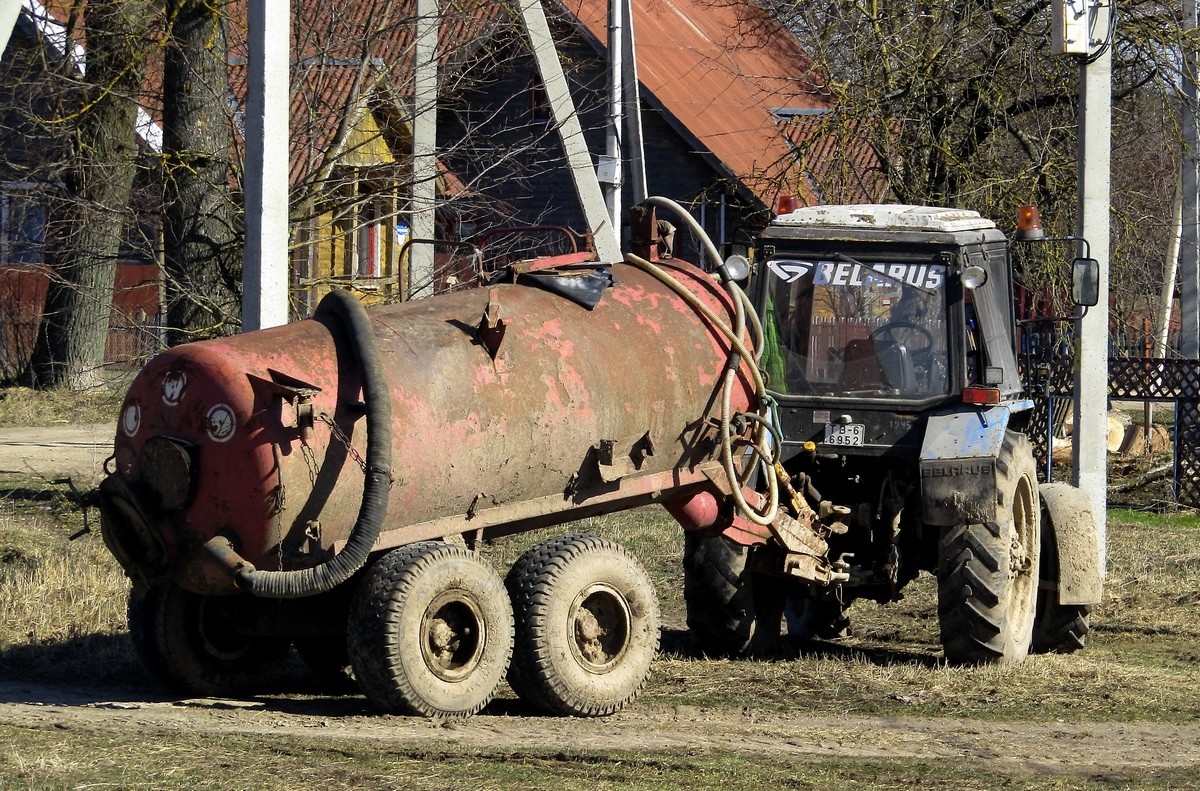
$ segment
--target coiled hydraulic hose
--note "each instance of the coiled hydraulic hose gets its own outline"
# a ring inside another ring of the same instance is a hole
[[[771,402],[758,363],[762,350],[762,327],[746,293],[728,276],[718,250],[699,223],[675,201],[661,197],[649,197],[646,202],[672,211],[694,232],[722,275],[723,284],[733,305],[735,324],[731,327],[692,292],[662,268],[640,257],[630,254],[626,256],[626,261],[661,281],[699,313],[729,341],[731,350],[723,378],[721,391],[720,430],[721,462],[731,485],[732,495],[739,511],[745,518],[759,525],[769,525],[775,520],[779,505],[779,484],[775,456],[779,446],[768,442]],[[746,466],[738,471],[733,452],[733,424],[732,395],[737,375],[744,359],[759,405],[759,415],[755,415],[755,428],[750,445],[752,454]],[[766,507],[760,512],[750,505],[742,494],[744,482],[756,458],[764,462],[768,492]],[[755,349],[748,349],[741,339],[745,332],[748,315],[753,333]]]
[[[239,585],[251,594],[267,598],[299,598],[328,591],[347,580],[365,564],[379,534],[387,510],[391,484],[391,400],[385,372],[379,355],[374,333],[364,307],[348,290],[333,290],[324,297],[314,313],[314,319],[332,315],[342,323],[352,346],[360,373],[366,410],[367,440],[365,454],[365,479],[363,496],[355,525],[343,549],[324,563],[312,568],[290,571],[258,570],[244,562],[236,574]]]

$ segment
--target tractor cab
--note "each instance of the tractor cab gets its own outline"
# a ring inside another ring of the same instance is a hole
[[[926,415],[961,409],[963,404],[998,404],[1014,401],[1022,391],[1014,349],[1011,286],[1007,239],[994,223],[971,211],[897,205],[852,205],[803,208],[778,216],[760,236],[753,298],[763,325],[764,349],[761,365],[767,376],[767,386],[780,405],[784,460],[811,443],[838,454],[916,457],[921,448]]]

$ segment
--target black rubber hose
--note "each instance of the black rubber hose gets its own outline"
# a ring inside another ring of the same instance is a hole
[[[317,567],[292,571],[257,570],[247,564],[236,573],[239,586],[256,596],[281,599],[306,597],[328,591],[345,581],[364,566],[380,532],[387,510],[391,484],[391,404],[389,388],[373,331],[365,307],[347,290],[333,290],[322,299],[313,315],[315,319],[329,314],[340,320],[347,331],[360,372],[366,411],[367,441],[365,455],[365,478],[363,496],[356,522],[344,548],[332,558]]]

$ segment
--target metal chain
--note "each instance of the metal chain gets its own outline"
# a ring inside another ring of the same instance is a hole
[[[346,449],[348,454],[358,465],[365,475],[367,472],[367,464],[361,455],[351,443],[349,438],[341,428],[325,413],[320,413],[317,418],[329,426],[333,437],[343,444]]]

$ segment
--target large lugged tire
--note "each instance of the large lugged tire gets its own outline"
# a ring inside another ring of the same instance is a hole
[[[492,699],[507,670],[512,653],[513,627],[511,607],[502,580],[486,563],[465,548],[437,542],[422,542],[391,551],[367,571],[351,606],[347,632],[350,660],[360,687],[373,704],[388,712],[460,718],[476,713]]]
[[[1089,605],[1060,605],[1050,599],[1043,599],[1039,601],[1037,621],[1035,627],[1031,652],[1036,653],[1072,653],[1084,649],[1090,630],[1090,615],[1093,608]]]
[[[684,594],[689,632],[696,645],[704,654],[715,657],[756,655],[768,653],[778,645],[785,601],[773,581],[753,572],[749,565],[753,550],[736,544],[721,536],[708,536],[686,533],[683,560]]]
[[[1037,594],[1040,545],[1040,512],[1035,463],[1027,437],[1008,431],[996,463],[997,498],[996,521],[982,524],[966,524],[944,529],[939,548],[938,592],[941,639],[946,659],[955,664],[1017,663],[1030,652]]]
[[[528,550],[511,569],[506,579],[516,616],[516,646],[508,681],[521,699],[551,713],[573,716],[606,716],[628,706],[644,686],[659,645],[660,622],[658,604],[650,578],[637,560],[622,546],[597,536],[579,534],[551,539]]]
[[[1090,630],[1091,605],[1063,605],[1058,602],[1059,575],[1057,553],[1052,530],[1043,530],[1042,553],[1037,607],[1031,653],[1072,653],[1084,649]]]
[[[130,633],[136,652],[151,671],[172,688],[196,695],[221,696],[257,691],[284,660],[288,647],[287,639],[249,636],[236,631],[224,616],[228,602],[198,595],[172,584],[163,584],[144,589],[134,588],[129,600],[128,617]]]

